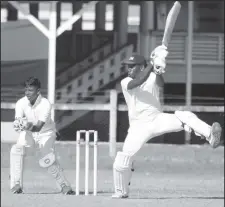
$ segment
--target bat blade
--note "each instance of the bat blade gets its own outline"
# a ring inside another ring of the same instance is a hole
[[[163,37],[162,41],[162,45],[166,45],[164,46],[168,47],[169,42],[171,38],[174,27],[178,16],[181,8],[181,3],[180,5],[179,1],[176,1],[171,9],[168,14],[166,21]]]

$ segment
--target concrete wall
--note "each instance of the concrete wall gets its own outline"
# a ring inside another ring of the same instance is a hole
[[[15,21],[3,23],[1,23],[1,61],[7,61],[34,60],[38,60],[47,59],[48,57],[48,39],[39,31],[27,20],[21,20],[19,21]],[[47,21],[42,22],[48,27]]]
[[[15,61],[9,62],[1,61],[1,85],[7,87],[8,87],[12,86],[17,87],[23,83],[27,78],[31,76],[35,76],[41,80],[43,90],[45,88],[46,90],[47,86],[48,62],[47,60],[37,60],[35,61]]]
[[[11,142],[15,143],[18,138],[18,133],[14,131],[16,130],[13,129],[13,122],[1,122],[1,141],[6,142]]]

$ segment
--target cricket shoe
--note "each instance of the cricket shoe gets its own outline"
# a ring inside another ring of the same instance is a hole
[[[75,191],[72,190],[71,187],[67,186],[64,186],[61,191],[62,194],[67,195],[75,195]]]
[[[211,129],[211,133],[209,137],[208,139],[207,137],[207,140],[213,148],[217,148],[220,144],[220,140],[222,131],[222,129],[219,123],[218,122],[214,122],[212,125]]]
[[[23,192],[23,191],[20,185],[18,184],[16,184],[11,190],[12,193],[15,194],[22,194]]]
[[[127,195],[129,194],[126,194],[117,192],[113,194],[112,197],[112,198],[117,199],[122,199],[130,197]]]

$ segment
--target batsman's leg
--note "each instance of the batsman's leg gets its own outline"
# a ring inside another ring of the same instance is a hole
[[[147,126],[144,130],[140,130],[140,125],[133,127],[130,128],[127,136],[125,140],[122,152],[118,152],[114,162],[113,168],[114,182],[114,188],[115,192],[112,197],[115,198],[127,198],[129,195],[129,187],[131,180],[132,173],[134,170],[133,162],[136,154],[141,148],[146,141],[146,140],[149,136],[149,131]]]
[[[114,163],[114,182],[115,194],[111,197],[116,198],[127,198],[129,191],[129,185],[131,177],[131,166],[133,162],[135,156],[145,143],[150,139],[161,134],[163,134],[170,131],[174,132],[183,130],[182,124],[179,119],[177,119],[174,115],[168,114],[169,117],[165,120],[164,118],[164,123],[161,123],[155,120],[162,120],[158,118],[158,114],[154,120],[154,121],[148,122],[143,122],[141,121],[131,125],[124,143],[122,152],[118,152],[117,156]],[[123,160],[122,155],[129,158],[129,162]],[[165,122],[170,123],[169,126],[164,124]],[[120,174],[120,180],[116,178],[119,176],[119,175],[116,174]],[[125,163],[122,165],[123,161]],[[120,168],[116,166],[121,166]]]
[[[204,137],[209,143],[214,149],[220,145],[220,141],[222,130],[222,129],[219,123],[215,122],[211,126],[206,123],[198,118],[194,113],[187,111],[175,111],[175,116],[183,123],[184,127],[185,128],[189,128],[190,132],[192,130],[194,131],[196,135]]]
[[[114,162],[113,167],[114,182],[115,194],[111,197],[116,198],[126,198],[128,197],[129,189],[128,189],[131,177],[132,170],[131,172],[132,164],[132,156],[128,156],[130,155],[123,152],[118,152]]]
[[[128,134],[125,140],[122,153],[123,152],[125,155],[130,157],[130,160],[134,160],[134,157],[144,144],[152,138],[162,135],[166,133],[177,132],[184,130],[184,129],[188,131],[189,128],[194,129],[195,133],[206,137],[206,138],[210,143],[213,147],[217,146],[218,140],[220,140],[221,132],[221,128],[218,123],[214,123],[211,127],[204,122],[197,118],[197,116],[190,112],[182,112],[182,118],[178,112],[175,114],[163,113],[159,113],[152,122],[147,123],[145,122],[142,123],[140,122],[130,127]],[[128,197],[127,188],[129,182],[126,181],[126,178],[129,179],[129,174],[127,169],[126,173],[121,170],[121,175],[123,172],[123,176],[121,176],[121,181],[124,185],[120,187],[118,192],[117,187],[116,180],[116,176],[114,173],[114,178],[115,194],[113,197],[121,198]],[[130,165],[126,165],[125,169],[129,168],[130,170]],[[114,164],[115,166],[116,159]]]
[[[187,111],[175,111],[175,113],[173,114],[165,113],[161,113],[157,115],[151,126],[152,129],[150,138],[158,136],[167,133],[173,132],[177,132],[183,130],[190,132],[193,130],[197,136],[200,136],[205,138],[210,144],[213,148],[214,148],[218,147],[220,143],[220,139],[222,131],[220,124],[216,122],[211,126],[199,119],[194,113]]]
[[[72,189],[70,184],[66,178],[63,172],[63,170],[60,166],[56,158],[54,150],[55,136],[55,134],[51,133],[49,134],[47,134],[41,135],[39,142],[40,152],[42,157],[41,158],[39,161],[39,165],[43,168],[46,168],[48,172],[56,181],[58,187],[64,195],[74,195],[75,193]]]

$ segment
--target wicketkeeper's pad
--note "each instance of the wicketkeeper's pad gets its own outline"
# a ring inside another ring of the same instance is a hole
[[[20,184],[21,188],[23,184],[23,167],[25,152],[25,147],[20,145],[15,144],[15,145],[12,146],[10,153],[10,184],[11,190],[15,185],[16,184]]]
[[[70,183],[68,181],[65,177],[63,171],[63,170],[59,165],[56,159],[54,152],[51,152],[39,160],[39,164],[42,168],[46,168],[48,172],[56,181],[57,185],[60,190],[62,190],[62,188],[66,186],[70,187]]]

